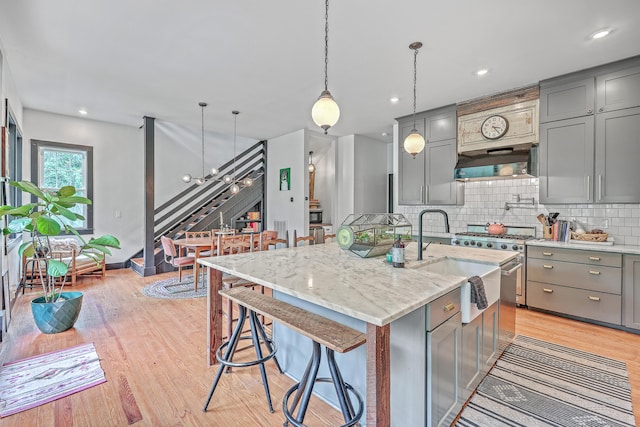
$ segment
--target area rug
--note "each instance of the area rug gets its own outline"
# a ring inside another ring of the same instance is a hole
[[[206,284],[199,280],[198,290],[194,292],[194,285],[193,276],[183,276],[182,282],[179,281],[177,277],[161,280],[145,286],[142,291],[144,295],[151,297],[165,299],[183,299],[205,297],[207,296],[207,289]]]
[[[505,351],[489,374],[480,384],[475,394],[462,412],[456,426],[464,427],[475,426],[581,426],[635,426],[626,363],[524,336],[518,336]]]
[[[0,370],[0,417],[5,417],[61,398],[84,390],[102,383],[106,381],[98,355],[92,342],[73,347],[27,358],[4,364]]]

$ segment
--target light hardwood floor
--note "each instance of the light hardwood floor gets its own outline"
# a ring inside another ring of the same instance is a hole
[[[0,420],[2,427],[27,426],[218,426],[281,426],[284,419],[281,406],[283,393],[294,383],[291,379],[278,373],[271,361],[267,365],[275,413],[269,413],[257,368],[234,369],[233,373],[223,376],[207,413],[201,411],[216,369],[206,365],[206,299],[172,300],[153,299],[142,295],[142,288],[147,284],[175,273],[143,278],[128,270],[108,271],[106,279],[82,278],[74,289],[84,292],[83,310],[74,328],[61,334],[46,335],[39,332],[31,319],[29,302],[36,291],[29,291],[17,301],[9,335],[0,348],[0,361],[6,362],[87,342],[94,342],[108,382],[79,393]],[[584,350],[625,361],[629,370],[636,421],[640,426],[640,335],[633,334],[564,319],[524,309],[518,309],[517,333]],[[338,411],[313,398],[305,421],[312,426],[340,425],[340,418]]]

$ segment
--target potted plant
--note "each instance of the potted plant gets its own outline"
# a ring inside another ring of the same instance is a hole
[[[50,238],[64,233],[75,235],[81,244],[77,255],[83,254],[98,263],[104,260],[105,255],[111,255],[110,248],[120,249],[120,244],[117,237],[106,235],[86,241],[71,224],[85,217],[71,210],[77,205],[87,205],[92,203],[90,199],[77,195],[75,187],[65,186],[56,191],[44,190],[29,181],[11,181],[9,184],[36,197],[38,201],[17,207],[6,205],[0,206],[0,218],[9,214],[12,219],[3,230],[3,234],[28,232],[31,237],[22,243],[18,252],[20,257],[33,258],[32,271],[41,280],[43,294],[31,301],[32,312],[38,328],[45,333],[57,333],[71,328],[78,317],[82,303],[82,292],[63,292],[71,260],[66,263],[52,255]]]

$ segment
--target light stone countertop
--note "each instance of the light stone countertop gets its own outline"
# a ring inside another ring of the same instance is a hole
[[[640,255],[640,246],[624,245],[618,245],[614,244],[612,245],[592,243],[587,243],[559,242],[548,240],[536,239],[538,240],[530,240],[526,242],[526,246],[536,246],[556,248],[561,248],[583,250],[598,251],[616,253]]]
[[[383,326],[407,314],[458,287],[466,281],[466,277],[436,274],[416,267],[417,247],[416,242],[408,242],[406,250],[406,265],[411,268],[394,268],[386,262],[384,257],[362,258],[339,247],[337,243],[331,243],[218,257],[200,258],[199,263],[222,271],[377,326]],[[516,252],[454,247],[446,245],[430,245],[423,255],[425,265],[443,257],[488,264],[499,265],[515,257]]]

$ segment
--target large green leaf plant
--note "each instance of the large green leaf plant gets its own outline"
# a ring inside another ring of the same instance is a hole
[[[56,191],[44,190],[29,181],[11,181],[10,185],[37,197],[37,202],[15,207],[8,205],[0,206],[0,218],[9,215],[13,218],[2,230],[4,234],[28,232],[30,236],[29,240],[23,242],[19,249],[19,255],[29,258],[34,257],[39,260],[35,263],[43,288],[43,292],[46,302],[54,302],[59,299],[67,278],[67,274],[72,260],[65,262],[50,256],[50,238],[64,233],[75,235],[82,244],[76,256],[82,254],[93,259],[96,263],[100,263],[106,255],[111,255],[111,249],[120,249],[120,241],[112,235],[106,235],[86,241],[70,223],[79,220],[84,220],[83,216],[71,210],[78,204],[87,205],[92,203],[90,199],[77,195],[75,187],[71,186],[65,186]],[[45,264],[39,261],[48,258],[46,275],[40,267]]]

